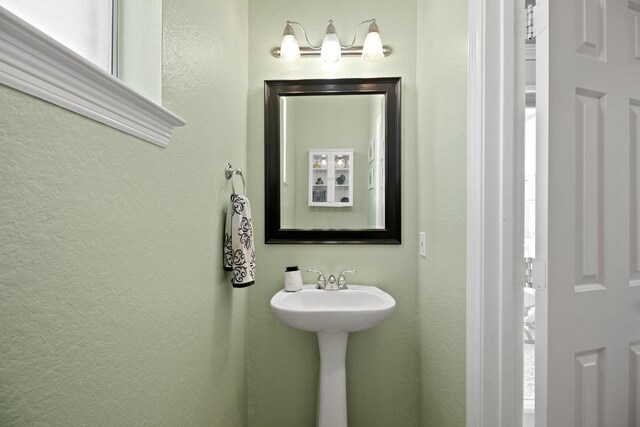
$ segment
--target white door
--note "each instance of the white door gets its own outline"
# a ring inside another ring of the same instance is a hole
[[[640,426],[640,0],[547,0],[546,28],[537,38],[537,128],[538,142],[536,256],[547,264],[548,289],[536,295],[536,425],[553,427],[576,426]]]

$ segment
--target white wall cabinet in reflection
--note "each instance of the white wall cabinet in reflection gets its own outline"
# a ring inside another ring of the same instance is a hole
[[[342,149],[338,150],[309,150],[309,182],[308,205],[318,207],[349,207],[353,206],[353,185],[354,153],[354,149]]]

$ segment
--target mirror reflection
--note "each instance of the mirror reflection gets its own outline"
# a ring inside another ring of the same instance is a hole
[[[381,94],[352,94],[348,95],[280,96],[280,207],[282,228],[306,230],[317,229],[383,229],[385,225],[385,181],[384,177],[385,151],[385,97]]]

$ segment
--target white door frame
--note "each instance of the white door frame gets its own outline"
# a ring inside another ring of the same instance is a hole
[[[516,30],[515,0],[468,0],[469,55],[467,129],[467,330],[466,425],[470,427],[480,426],[495,427],[519,426],[522,421],[522,399],[513,396],[522,396],[522,380],[515,377],[513,367],[522,350],[516,339],[518,331],[514,330],[514,296],[523,291],[514,286],[514,258],[518,256],[516,222],[519,207],[514,204],[515,159],[518,154],[513,148],[519,129],[516,125],[519,113],[515,107],[518,94],[514,89],[519,78],[514,71],[518,54],[514,46]]]

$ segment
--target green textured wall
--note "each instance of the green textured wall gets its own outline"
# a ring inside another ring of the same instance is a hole
[[[418,155],[420,166],[418,171],[420,195],[419,210],[419,228],[427,233],[427,258],[418,258],[418,308],[422,375],[420,376],[421,426],[465,426],[465,332],[466,294],[466,130],[467,66],[467,5],[465,1],[430,0],[426,2],[418,2],[418,85],[420,89],[418,97]]]
[[[315,425],[319,360],[315,335],[288,327],[276,319],[269,306],[270,297],[281,289],[284,268],[288,265],[299,265],[303,268],[316,267],[328,274],[338,274],[341,269],[357,268],[359,272],[352,278],[353,283],[375,284],[396,298],[397,310],[378,328],[350,335],[347,360],[349,427],[419,426],[419,377],[416,299],[418,284],[416,274],[417,189],[416,60],[416,2],[330,0],[322,2],[302,2],[295,0],[272,2],[249,0],[249,45],[248,176],[256,231],[258,283],[249,295],[247,348],[248,418],[250,427],[298,427]],[[403,244],[398,246],[304,245],[264,245],[263,126],[263,79],[282,79],[348,77],[369,77],[374,76],[402,76],[402,119]],[[294,64],[283,64],[272,57],[269,52],[279,41],[287,19],[299,21],[305,25],[312,42],[319,43],[329,19],[333,19],[338,33],[343,40],[350,39],[359,22],[377,17],[383,41],[393,47],[394,54],[380,62],[366,63],[357,58],[343,58],[338,67],[324,66],[319,58],[303,59]],[[306,282],[315,280],[314,276],[305,273]]]
[[[232,290],[220,266],[223,210],[228,194],[222,168],[227,161],[240,168],[245,166],[247,63],[247,0],[190,1],[164,0],[164,104],[188,121],[186,127],[177,129],[166,150],[0,85],[0,306],[0,426],[148,425],[246,426],[245,347],[247,290]]]
[[[0,370],[0,425],[193,425],[229,427],[297,427],[314,425],[318,367],[316,336],[286,327],[273,316],[268,301],[281,286],[284,266],[318,267],[329,274],[353,267],[360,269],[353,282],[375,284],[396,297],[398,310],[378,328],[351,335],[347,359],[350,426],[464,426],[465,396],[465,152],[467,36],[466,2],[337,1],[316,2],[241,0],[164,0],[163,93],[165,105],[187,120],[187,127],[177,129],[166,151],[41,101],[0,86]],[[399,246],[264,245],[263,154],[263,79],[399,76],[403,79],[402,161],[403,165],[403,244]],[[328,19],[333,19],[341,39],[350,38],[358,22],[376,16],[384,42],[394,47],[393,55],[376,64],[345,57],[338,67],[324,66],[319,59],[304,59],[295,64],[282,64],[269,56],[288,18],[304,23],[313,41],[319,43]],[[229,192],[221,169],[226,162],[245,169],[256,229],[258,284],[244,290],[232,290],[219,267],[223,209]],[[428,258],[417,258],[417,231],[428,233]]]

